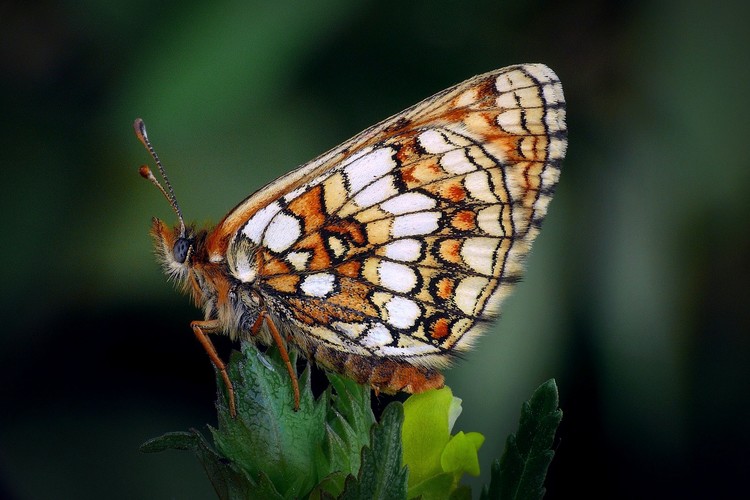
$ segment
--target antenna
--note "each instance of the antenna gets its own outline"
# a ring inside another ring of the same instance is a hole
[[[167,200],[177,215],[180,223],[180,237],[184,239],[186,232],[185,225],[182,213],[176,199],[173,189],[163,166],[148,138],[145,124],[142,119],[138,118],[132,123],[136,136],[148,151],[154,160],[167,187],[166,191],[154,175],[149,167],[145,165],[141,166],[138,173],[157,187]]]

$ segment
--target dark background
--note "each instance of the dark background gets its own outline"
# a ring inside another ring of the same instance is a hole
[[[750,223],[748,113],[750,102],[748,3],[677,0],[656,2],[412,1],[221,2],[131,1],[0,2],[0,111],[3,323],[0,344],[0,494],[4,498],[207,498],[213,493],[196,460],[188,453],[139,454],[138,444],[161,433],[214,423],[212,369],[187,324],[201,315],[166,282],[153,258],[148,231],[151,215],[174,221],[165,200],[137,175],[137,167],[149,159],[131,131],[132,119],[141,115],[168,170],[187,218],[201,223],[215,221],[249,193],[377,121],[474,74],[521,62],[545,62],[561,76],[568,104],[569,148],[557,194],[531,257],[527,277],[504,307],[504,317],[446,378],[465,408],[456,429],[485,433],[480,484],[486,483],[491,458],[501,455],[506,434],[516,427],[520,405],[543,380],[556,377],[565,414],[548,483],[548,499],[592,494],[601,498],[729,497],[747,490],[750,359]]]

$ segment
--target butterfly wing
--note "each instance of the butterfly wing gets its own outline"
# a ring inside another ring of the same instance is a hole
[[[522,274],[522,263],[541,225],[556,184],[567,144],[563,92],[557,76],[546,66],[533,64],[509,67],[475,77],[442,92],[370,128],[345,143],[261,189],[232,210],[215,232],[226,241],[231,274],[260,293],[272,314],[308,353],[319,347],[372,359],[393,359],[424,367],[444,367],[453,355],[468,349]]]

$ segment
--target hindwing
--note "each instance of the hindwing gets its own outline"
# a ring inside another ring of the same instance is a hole
[[[440,93],[368,129],[343,144],[256,192],[230,212],[213,234],[215,252],[226,252],[232,277],[253,287],[285,329],[303,337],[309,351],[319,345],[349,354],[406,361],[420,366],[439,367],[447,364],[451,355],[467,349],[521,276],[523,260],[539,230],[556,185],[567,143],[564,98],[559,80],[547,66],[533,64],[510,67],[480,75]]]

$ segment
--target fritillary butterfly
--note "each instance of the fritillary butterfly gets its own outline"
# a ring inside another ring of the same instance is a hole
[[[136,133],[155,159],[167,187],[163,188],[147,166],[140,173],[159,187],[179,217],[179,225],[172,229],[156,218],[151,230],[165,272],[184,286],[204,312],[204,319],[190,325],[221,374],[229,392],[231,409],[234,415],[234,393],[224,365],[207,334],[219,333],[280,347],[295,390],[295,407],[300,403],[297,380],[286,349],[290,346],[317,364],[384,392],[419,392],[444,385],[441,372],[456,355],[470,349],[522,274],[523,262],[541,226],[556,185],[567,144],[563,90],[555,72],[541,64],[522,64],[479,75],[441,92],[376,125],[250,195],[209,230],[186,226],[169,182],[139,118],[134,125]]]

